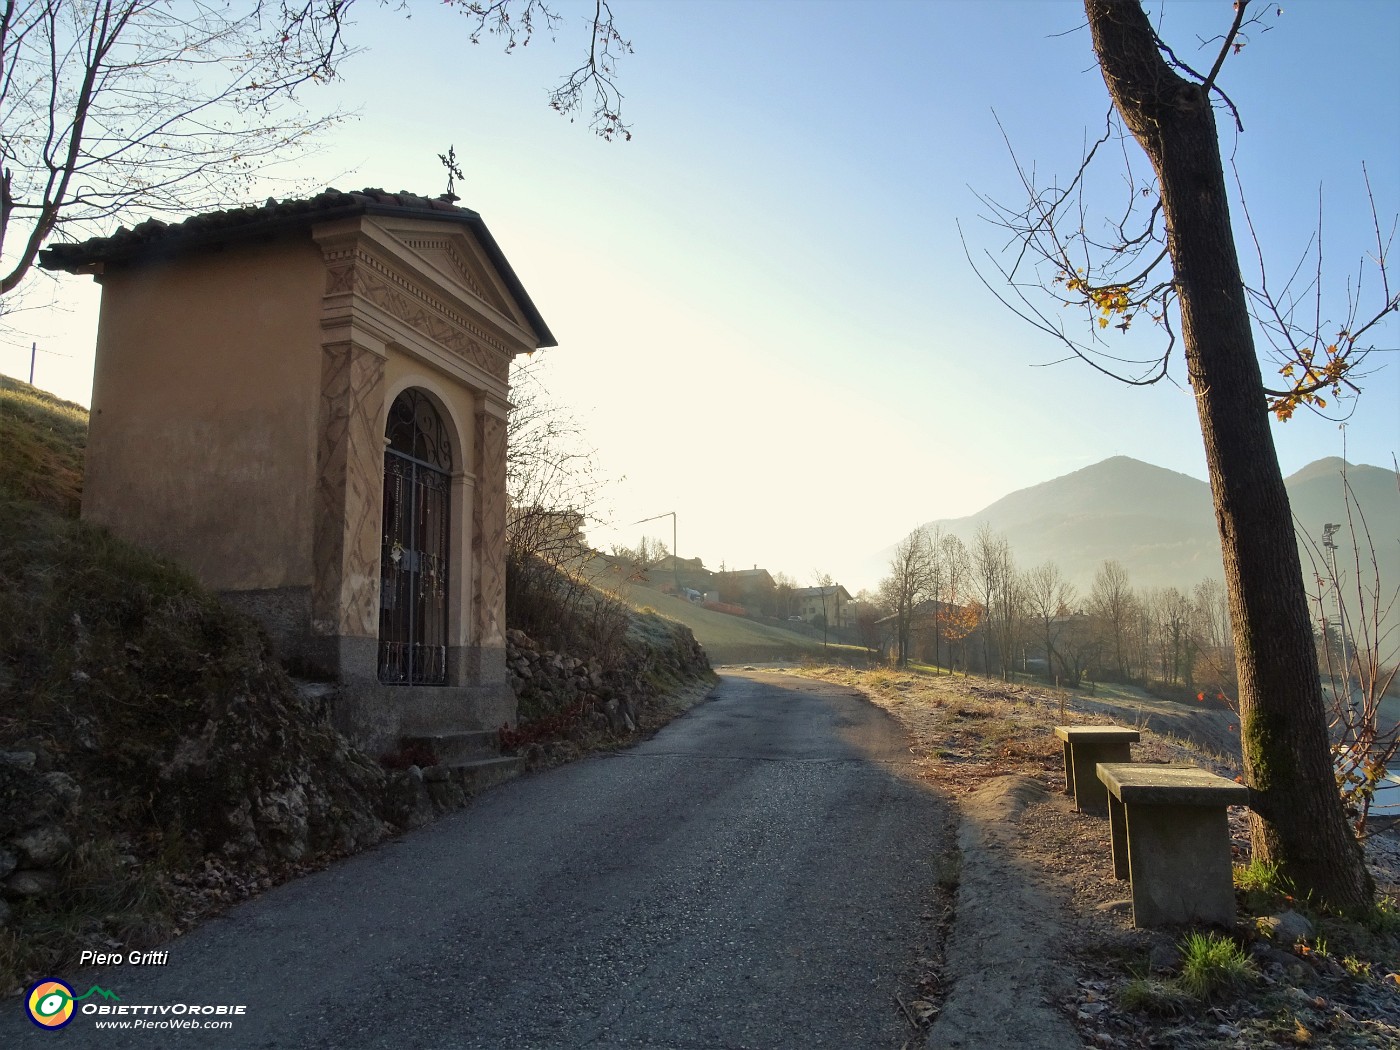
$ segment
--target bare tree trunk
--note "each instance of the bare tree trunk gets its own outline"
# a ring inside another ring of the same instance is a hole
[[[934,657],[933,661],[935,674],[939,673],[941,654],[940,650],[941,618],[938,598],[936,594],[933,600],[933,617]]]
[[[1136,0],[1086,0],[1085,6],[1102,72],[1115,106],[1151,160],[1159,180],[1190,381],[1195,392],[1224,559],[1238,668],[1245,771],[1251,790],[1254,856],[1277,863],[1298,889],[1338,909],[1354,911],[1370,905],[1374,893],[1357,844],[1346,825],[1332,769],[1320,681],[1290,509],[1273,444],[1232,228],[1216,127],[1208,90],[1179,76],[1162,57],[1149,20]]]

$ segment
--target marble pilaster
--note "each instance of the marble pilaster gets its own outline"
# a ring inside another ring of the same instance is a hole
[[[472,510],[473,518],[472,557],[474,582],[475,645],[483,650],[505,649],[505,629],[506,421],[506,406],[481,397],[475,417],[475,441],[477,450],[476,481]]]
[[[375,640],[378,630],[380,513],[383,478],[383,442],[379,420],[384,384],[384,359],[378,354],[350,341],[323,344],[313,553],[315,573],[312,595],[312,638]],[[342,675],[351,669],[335,660]],[[353,676],[362,675],[366,669],[355,667]]]

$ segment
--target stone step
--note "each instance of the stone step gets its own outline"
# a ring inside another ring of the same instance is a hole
[[[400,742],[402,749],[419,754],[423,760],[418,764],[425,765],[445,764],[450,766],[482,759],[496,758],[500,755],[498,731],[485,730],[402,737]]]
[[[490,758],[479,758],[450,763],[446,766],[452,778],[474,793],[511,779],[520,774],[524,769],[524,759],[517,756],[499,756]]]

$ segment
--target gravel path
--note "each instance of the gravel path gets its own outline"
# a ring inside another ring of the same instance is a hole
[[[910,1002],[920,969],[940,950],[936,884],[940,857],[951,847],[949,810],[941,794],[914,779],[906,734],[891,717],[837,685],[768,676],[726,675],[712,698],[641,746],[512,782],[485,795],[466,810],[381,848],[265,894],[169,945],[167,965],[71,970],[63,975],[80,995],[95,984],[117,992],[122,1005],[243,1004],[231,1031],[97,1031],[92,1015],[79,1014],[63,1035],[38,1030],[16,1009],[0,1019],[0,1044],[7,1046],[198,1047],[685,1048],[898,1048],[916,1035],[894,998]]]

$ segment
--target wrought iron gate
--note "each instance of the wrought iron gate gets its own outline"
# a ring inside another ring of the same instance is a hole
[[[379,680],[384,684],[441,685],[446,683],[451,451],[446,429],[431,402],[415,391],[407,391],[396,399],[389,416],[385,457],[381,573],[381,608],[379,638]]]

